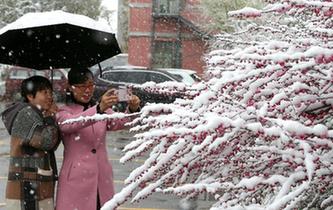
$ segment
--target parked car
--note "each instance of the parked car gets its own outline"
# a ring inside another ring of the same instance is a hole
[[[90,67],[91,72],[92,71],[96,71],[99,70],[99,65],[100,65],[102,69],[112,66],[129,66],[128,61],[128,54],[124,53],[120,53],[122,54],[119,54],[103,61],[98,64],[95,65]]]
[[[166,71],[170,73],[176,77],[177,77],[183,82],[189,85],[191,85],[199,82],[203,80],[197,75],[196,71],[188,69],[169,68],[158,68],[158,70]]]
[[[64,99],[66,94],[67,78],[67,73],[64,69],[42,70],[37,71],[37,70],[15,66],[14,66],[4,70],[8,73],[5,79],[5,90],[4,99],[11,99],[16,100],[20,98],[20,92],[21,82],[25,79],[31,76],[38,75],[43,76],[51,80],[53,85],[54,94],[57,101],[60,101]],[[53,72],[53,80],[52,77],[52,70]]]
[[[165,71],[157,70],[152,70],[144,67],[130,66],[120,66],[116,67],[109,67],[104,69],[100,75],[100,71],[94,71],[95,75],[95,85],[96,85],[94,97],[97,101],[103,93],[110,88],[117,88],[120,86],[131,86],[141,84],[152,81],[156,83],[160,83],[170,81],[178,82],[182,82],[182,80],[171,74]],[[149,93],[143,90],[138,88],[133,88],[133,94],[137,95],[141,100],[142,106],[148,102],[153,103],[170,103],[174,101],[177,96],[171,95],[173,96],[154,93]]]

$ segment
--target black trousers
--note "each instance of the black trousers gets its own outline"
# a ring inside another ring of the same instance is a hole
[[[101,208],[99,196],[98,192],[97,195],[97,206],[96,210],[100,210]]]

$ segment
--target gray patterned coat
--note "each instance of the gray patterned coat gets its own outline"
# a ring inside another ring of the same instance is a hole
[[[57,147],[59,143],[58,136],[58,127],[52,117],[44,118],[40,110],[33,106],[26,103],[18,103],[11,106],[2,113],[2,119],[8,131],[11,135],[10,152],[10,160],[8,174],[8,178],[6,190],[6,210],[15,210],[45,210],[54,209],[54,188],[57,170],[54,155],[54,151]]]

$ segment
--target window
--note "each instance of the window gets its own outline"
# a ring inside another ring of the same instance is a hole
[[[129,71],[123,70],[125,71],[110,72],[104,73],[102,77],[102,78],[112,82],[125,83],[142,84],[148,81],[147,75],[145,71],[139,72],[142,70],[137,70]]]
[[[156,12],[157,14],[162,15],[178,15],[179,13],[179,0],[157,0],[156,5],[157,5]]]
[[[179,45],[177,45],[177,42],[157,41],[154,44],[153,63],[153,67],[158,68],[179,68],[180,66],[180,56],[181,58],[180,52]]]
[[[184,79],[181,75],[177,74],[174,74],[172,75],[181,81],[185,80]]]
[[[105,72],[104,74],[103,72],[102,78],[106,80],[116,82],[120,82],[120,79],[118,74],[116,73],[118,72]]]
[[[61,80],[63,76],[63,74],[59,71],[53,71],[53,80]]]
[[[136,70],[138,71],[120,72],[122,73],[121,78],[122,82],[129,83],[138,84],[142,84],[146,82],[147,80],[145,72],[140,72],[140,70]]]
[[[168,77],[158,72],[154,73],[150,72],[152,73],[148,73],[149,79],[149,80],[154,82],[156,83],[160,83],[168,81],[170,81],[172,80]]]
[[[34,73],[35,76],[41,76],[46,77],[46,72],[44,71],[39,71],[35,70]]]
[[[29,77],[29,72],[27,70],[19,69],[17,70],[15,72],[15,70],[10,73],[10,79],[25,79]]]

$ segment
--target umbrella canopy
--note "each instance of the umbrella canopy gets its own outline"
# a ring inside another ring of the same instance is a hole
[[[85,16],[67,13],[62,11],[52,11],[54,12],[36,13],[28,13],[0,30],[0,63],[14,65],[31,68],[39,70],[45,69],[62,68],[68,68],[79,65],[89,67],[113,56],[121,52],[114,34],[111,32],[110,27]]]

